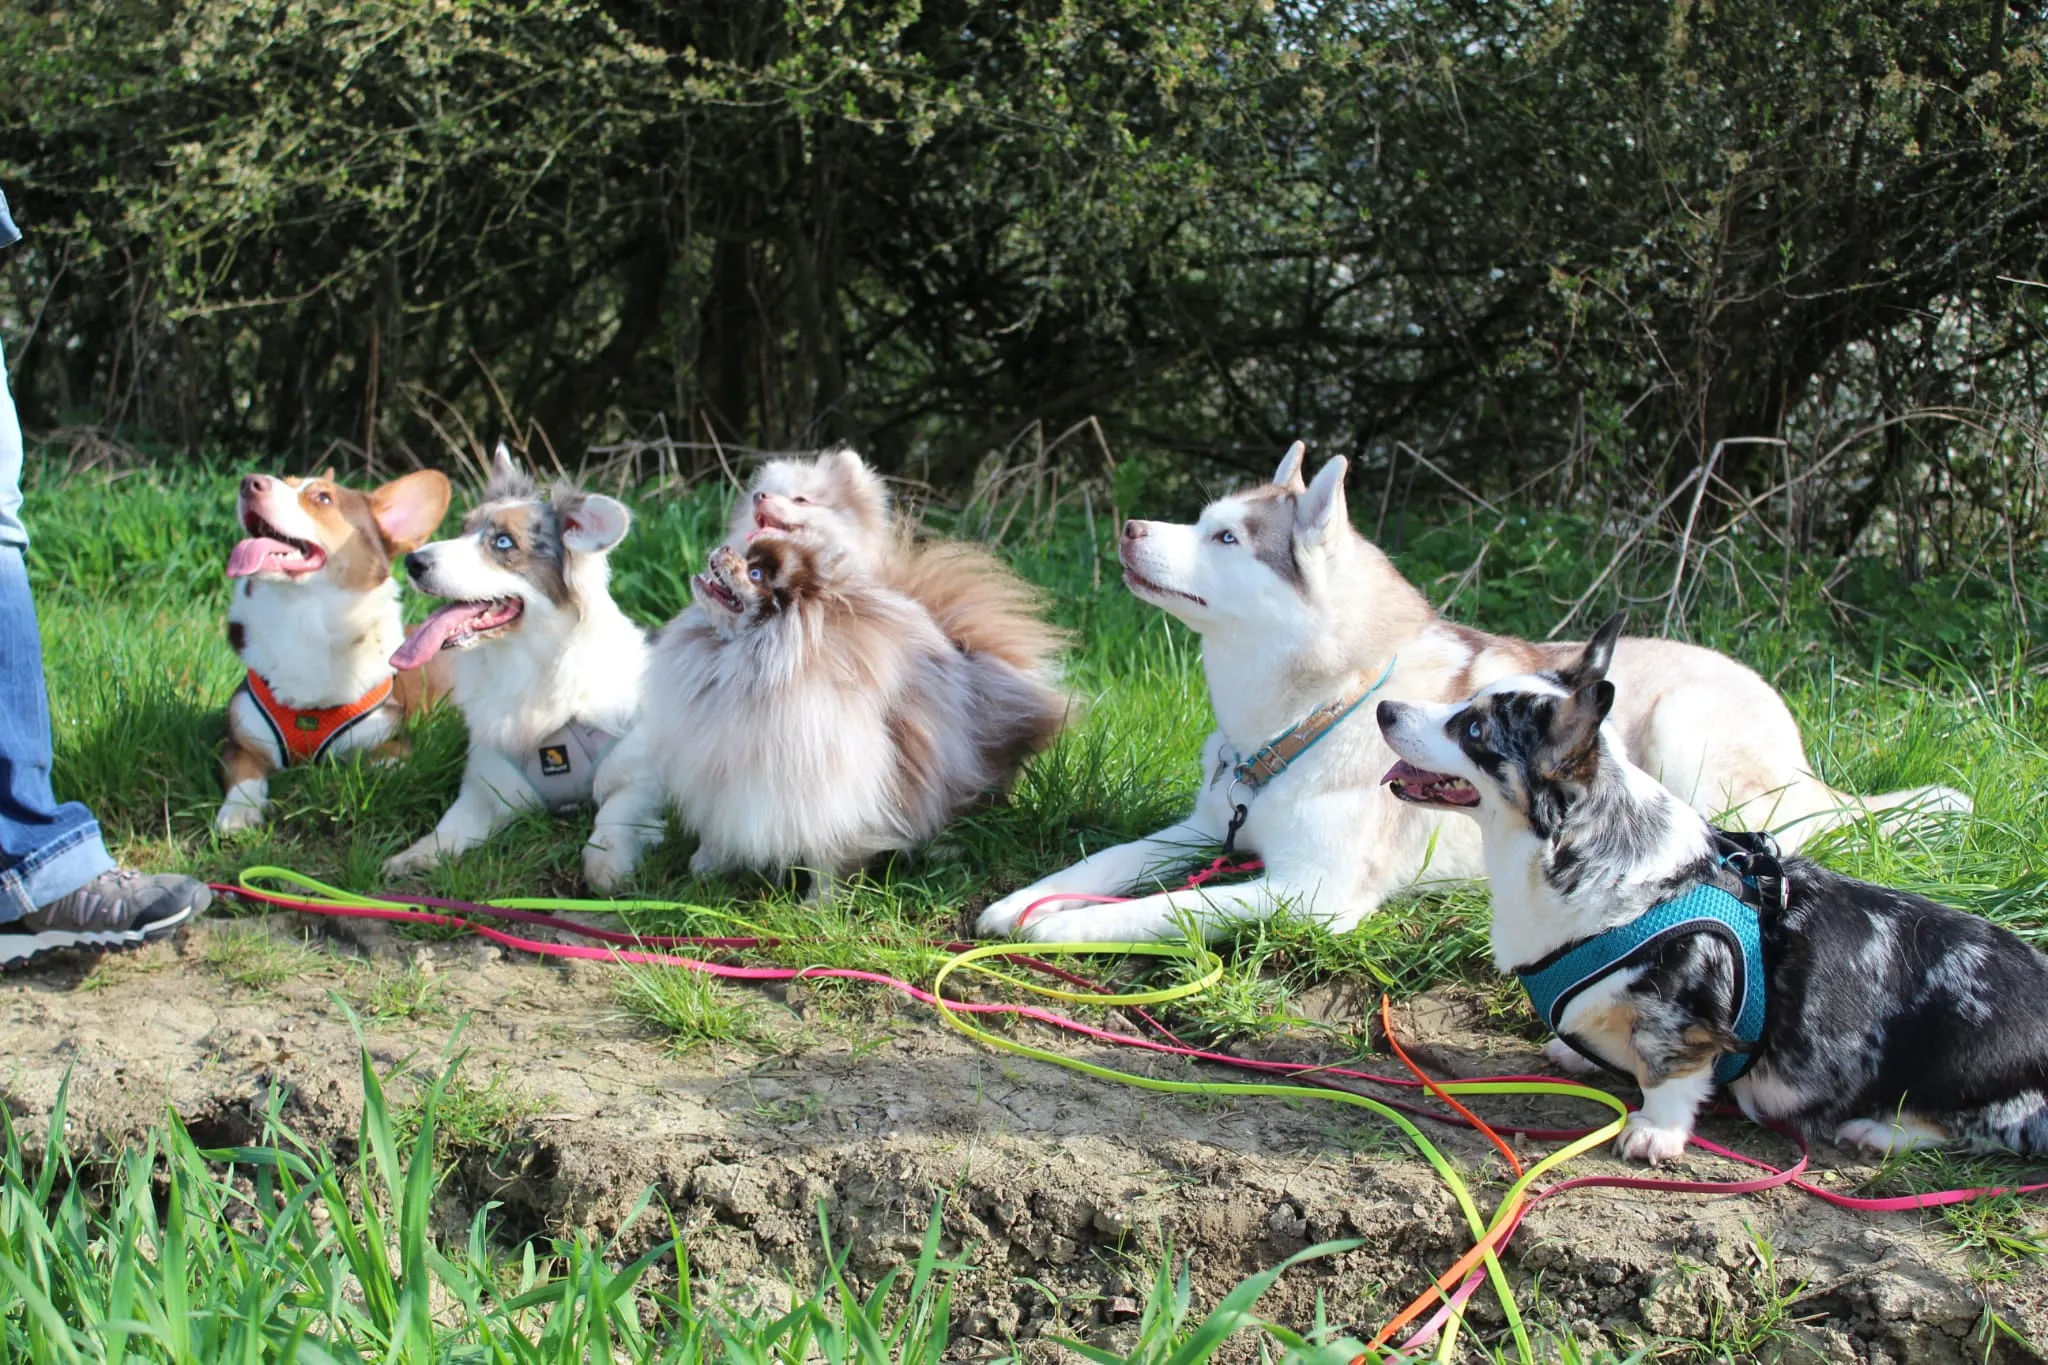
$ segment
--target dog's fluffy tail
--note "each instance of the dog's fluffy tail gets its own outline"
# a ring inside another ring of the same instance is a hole
[[[1919,822],[1972,813],[1974,804],[1966,794],[1947,786],[1931,785],[1866,796],[1840,792],[1811,776],[1778,795],[1764,824],[1744,826],[1774,828],[1781,847],[1790,852],[1829,829],[1874,817],[1887,834]]]
[[[976,545],[942,540],[922,545],[899,544],[889,572],[890,585],[923,605],[946,637],[963,650],[999,659],[1026,676],[1054,686],[1059,675],[1059,655],[1068,643],[1066,634],[1044,619],[1040,594],[992,554]]]

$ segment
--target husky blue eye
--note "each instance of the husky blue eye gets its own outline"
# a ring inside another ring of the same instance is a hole
[[[515,540],[508,534],[501,533],[493,539],[492,544],[495,549],[501,551],[508,551],[514,548]]]
[[[1228,546],[1238,544],[1238,537],[1228,529],[1217,532],[1214,538],[1218,543]]]
[[[1482,728],[1480,720],[1475,719],[1468,725],[1468,736],[1472,739],[1476,740],[1480,738]]]
[[[749,569],[749,577],[751,581],[758,583],[763,581],[763,571],[757,567]]]

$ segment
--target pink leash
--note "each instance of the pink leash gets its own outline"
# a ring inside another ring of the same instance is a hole
[[[236,885],[212,884],[215,891],[255,902],[312,914],[430,925],[467,931],[498,945],[542,957],[683,968],[733,980],[782,981],[817,978],[857,980],[883,986],[926,1005],[937,1003],[934,995],[896,977],[850,968],[778,968],[734,966],[644,949],[673,948],[740,950],[774,945],[778,940],[757,937],[643,936],[605,930],[543,913],[433,897],[410,897],[386,906],[342,906],[291,898]],[[1531,1192],[1497,1245],[1503,1248],[1531,1209],[1542,1201],[1574,1189],[1603,1188],[1729,1196],[1759,1193],[1787,1186],[1846,1210],[1883,1213],[1917,1211],[2003,1194],[2030,1194],[2048,1190],[2048,1182],[2008,1187],[1978,1187],[1890,1197],[1842,1195],[1801,1178],[1807,1169],[1811,1151],[1798,1133],[1773,1128],[1800,1146],[1799,1159],[1785,1169],[1694,1134],[1690,1142],[1709,1153],[1765,1172],[1744,1180],[1709,1181],[1620,1176],[1590,1176],[1568,1179]],[[1090,1040],[1288,1078],[1340,1090],[1332,1076],[1397,1089],[1421,1088],[1423,1081],[1339,1067],[1312,1067],[1192,1048],[1143,1010],[1133,1011],[1167,1042],[1092,1026],[1046,1009],[1023,1004],[947,1001],[949,1009],[1026,1018]],[[1405,1354],[1432,1338],[1478,1289],[1484,1276],[1476,1269],[1400,1350]],[[476,913],[604,943],[606,948],[551,942],[511,934],[467,918]],[[1105,986],[1021,953],[1008,960],[1084,988],[1108,994]],[[1540,1128],[1503,1123],[1495,1130],[1546,1141],[1574,1139],[1592,1130]],[[1227,872],[1257,870],[1259,862],[1230,866],[1220,857],[1188,879],[1190,889]],[[1029,904],[1017,923],[1051,902],[1117,903],[1128,898],[1054,894]],[[1442,1124],[1468,1126],[1462,1119],[1421,1106],[1389,1100],[1395,1108]],[[1488,1081],[1548,1081],[1553,1077],[1520,1074],[1473,1078]]]

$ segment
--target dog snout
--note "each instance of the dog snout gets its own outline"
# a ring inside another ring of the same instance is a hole
[[[1382,700],[1376,707],[1376,720],[1383,732],[1390,731],[1399,723],[1401,712],[1400,703],[1389,700]]]
[[[1123,537],[1125,541],[1135,541],[1145,538],[1148,533],[1147,528],[1147,523],[1134,519],[1126,521],[1123,530]]]
[[[270,476],[259,474],[249,474],[241,481],[240,492],[243,497],[252,499],[267,494],[273,482]]]
[[[416,584],[421,584],[430,566],[430,559],[425,551],[417,550],[404,555],[403,562],[408,575]]]
[[[765,490],[757,490],[752,495],[752,502],[754,506],[759,507],[764,505],[771,495]]]

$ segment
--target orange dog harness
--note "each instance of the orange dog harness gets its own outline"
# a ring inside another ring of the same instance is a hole
[[[393,679],[388,676],[357,700],[332,707],[302,709],[290,707],[281,702],[258,673],[250,669],[242,688],[249,694],[275,737],[285,765],[315,761],[324,756],[337,740],[382,705],[392,695]]]

